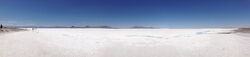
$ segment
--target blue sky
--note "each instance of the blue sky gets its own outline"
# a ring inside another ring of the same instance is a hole
[[[225,27],[250,26],[250,0],[0,0],[0,23],[12,25],[37,25],[41,26],[56,25],[62,25],[66,26],[77,25],[81,26],[88,25],[107,25],[119,27],[138,26],[143,26],[166,27]]]

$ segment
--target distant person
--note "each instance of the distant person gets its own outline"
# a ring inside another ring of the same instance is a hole
[[[1,29],[3,29],[3,25],[1,23],[0,27],[0,31],[4,31]]]
[[[0,26],[1,30],[3,27],[2,23]]]

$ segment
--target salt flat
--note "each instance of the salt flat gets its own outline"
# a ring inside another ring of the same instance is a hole
[[[60,28],[62,29],[54,28],[56,29],[48,28],[42,28],[44,29],[39,29],[32,31],[33,30],[27,31],[23,31],[11,33],[0,35],[0,57],[250,57],[250,37],[246,36],[242,36],[236,33],[228,34],[223,34],[221,33],[233,31],[235,29],[74,29]]]

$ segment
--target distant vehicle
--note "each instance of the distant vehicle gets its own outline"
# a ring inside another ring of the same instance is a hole
[[[36,30],[36,28],[32,28],[32,30]]]

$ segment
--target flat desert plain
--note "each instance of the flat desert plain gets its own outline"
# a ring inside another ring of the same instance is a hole
[[[81,29],[59,28],[39,28],[35,30],[22,31],[9,33],[0,34],[0,57],[250,57],[250,38],[249,34],[245,33],[231,33],[236,29]]]

